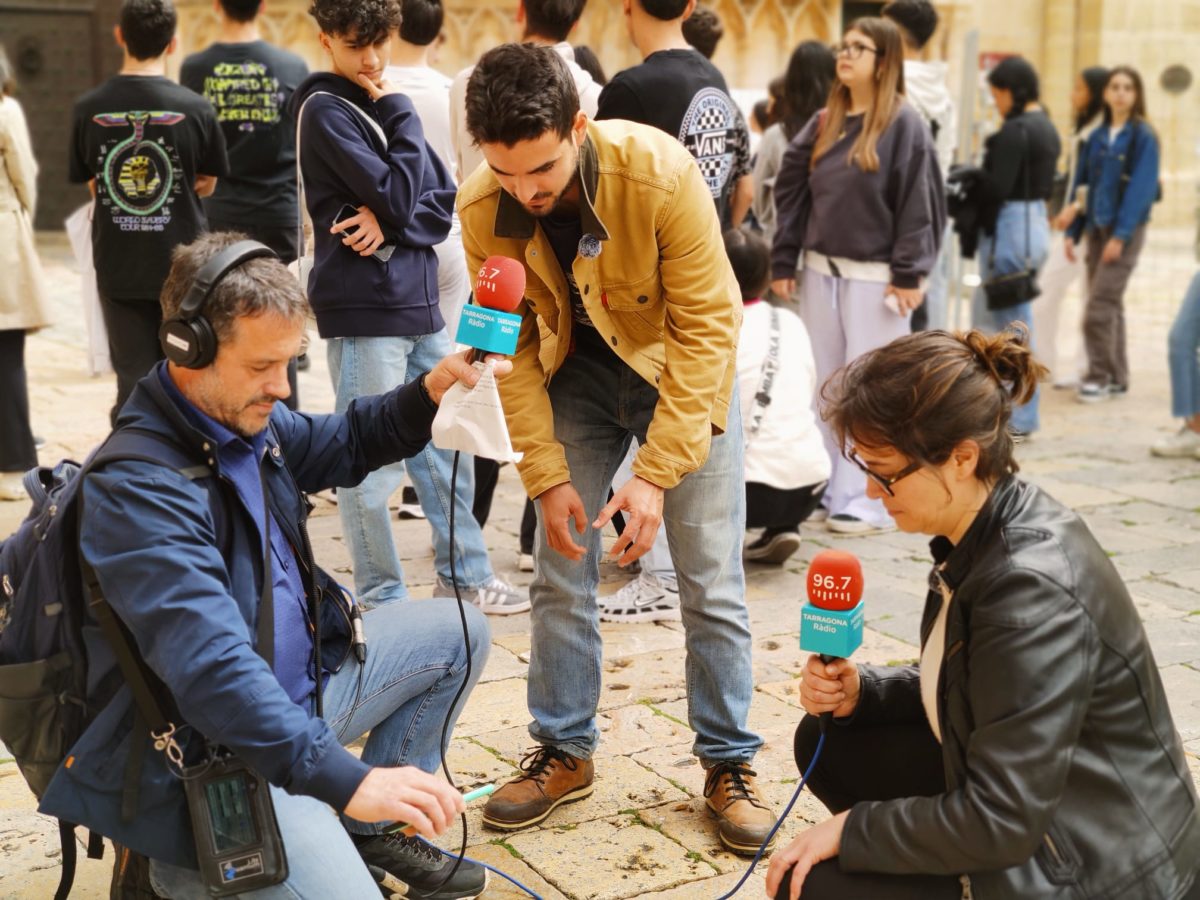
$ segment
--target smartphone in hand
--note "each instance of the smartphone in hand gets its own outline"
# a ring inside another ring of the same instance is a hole
[[[359,214],[359,210],[355,207],[348,204],[343,204],[334,218],[333,223],[335,225],[339,224]],[[393,254],[395,249],[395,244],[385,242],[370,255],[382,262],[387,262]]]

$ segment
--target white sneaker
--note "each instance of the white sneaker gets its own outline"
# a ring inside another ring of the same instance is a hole
[[[417,520],[427,518],[420,504],[415,488],[406,484],[402,489],[401,498],[398,514],[399,520]]]
[[[518,571],[525,572],[534,572],[534,559],[531,553],[520,552],[518,556],[517,565]]]
[[[523,593],[494,575],[491,580],[478,588],[473,596],[463,597],[488,615],[508,615],[526,612],[532,607],[527,593]],[[455,597],[454,585],[438,576],[436,583],[436,596]]]
[[[1085,382],[1079,385],[1077,393],[1077,400],[1082,403],[1093,403],[1108,401],[1114,395],[1110,390],[1109,385],[1092,382]]]
[[[598,599],[600,619],[605,622],[627,623],[677,621],[681,619],[679,594],[677,586],[669,586],[652,574],[643,573],[615,593]]]
[[[1152,454],[1159,457],[1172,458],[1200,457],[1200,434],[1185,425],[1178,433],[1157,442],[1149,449]]]
[[[24,487],[23,480],[24,475],[20,472],[0,472],[0,502],[5,501],[21,502],[30,500]]]

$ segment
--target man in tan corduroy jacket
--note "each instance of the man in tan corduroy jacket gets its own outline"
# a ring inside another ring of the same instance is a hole
[[[514,371],[502,383],[501,396],[525,488],[538,506],[539,530],[531,592],[533,648],[528,684],[532,736],[539,746],[522,763],[523,774],[493,795],[483,813],[486,825],[508,831],[541,822],[559,805],[591,794],[602,653],[596,605],[601,527],[620,509],[628,522],[612,552],[625,565],[643,555],[664,523],[679,578],[681,616],[686,632],[689,721],[697,736],[692,749],[706,770],[704,793],[726,847],[754,854],[775,820],[757,792],[750,763],[762,742],[746,725],[753,688],[741,552],[744,521],[743,441],[734,385],[736,345],[741,316],[740,292],[724,251],[711,191],[693,157],[677,140],[654,128],[623,121],[591,122],[580,111],[574,82],[560,58],[549,49],[509,44],[488,52],[476,68],[467,87],[467,128],[487,161],[461,186],[458,203],[469,267],[474,273],[488,256],[503,255],[524,262],[527,278]],[[604,505],[607,489],[632,440],[640,442],[631,479]]]

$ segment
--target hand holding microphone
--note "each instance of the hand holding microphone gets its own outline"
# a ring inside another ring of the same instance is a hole
[[[843,551],[823,550],[813,558],[806,580],[808,600],[802,611],[800,648],[816,654],[806,662],[800,690],[802,705],[809,714],[820,715],[825,723],[834,715],[841,717],[852,714],[860,696],[860,683],[857,666],[846,660],[861,644],[864,615],[862,598],[863,580],[861,564],[854,555]]]

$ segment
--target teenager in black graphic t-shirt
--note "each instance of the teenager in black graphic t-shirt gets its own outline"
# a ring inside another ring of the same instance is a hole
[[[288,100],[309,72],[301,57],[260,40],[256,20],[261,0],[221,0],[222,25],[219,42],[185,58],[180,71],[180,84],[206,97],[213,105],[228,148],[229,174],[203,203],[212,230],[239,230],[271,246],[287,263],[298,256],[298,203],[296,185],[294,122],[286,110]]]
[[[161,356],[157,333],[161,320],[159,294],[169,269],[173,248],[192,241],[207,227],[199,196],[210,193],[226,170],[225,144],[210,103],[165,78],[165,56],[174,49],[175,11],[169,0],[124,0],[116,36],[125,53],[121,73],[82,97],[75,105],[70,156],[70,179],[89,183],[96,201],[92,225],[94,262],[112,362],[118,381],[117,401],[112,412],[112,422],[137,381]]]
[[[645,61],[616,75],[601,93],[596,119],[624,119],[652,125],[678,138],[695,157],[714,198],[723,227],[740,226],[753,198],[750,158],[749,131],[742,113],[729,95],[726,81],[718,69],[683,38],[682,23],[693,8],[695,0],[624,0],[631,37]]]
[[[210,231],[238,231],[271,247],[286,264],[302,255],[296,169],[296,139],[294,119],[285,109],[289,99],[310,71],[302,58],[261,40],[257,23],[263,0],[219,0],[220,27],[219,41],[183,60],[179,83],[211,101],[228,149],[229,170],[212,195],[203,201]],[[287,368],[291,394],[284,402],[292,410],[300,408],[295,359]]]

